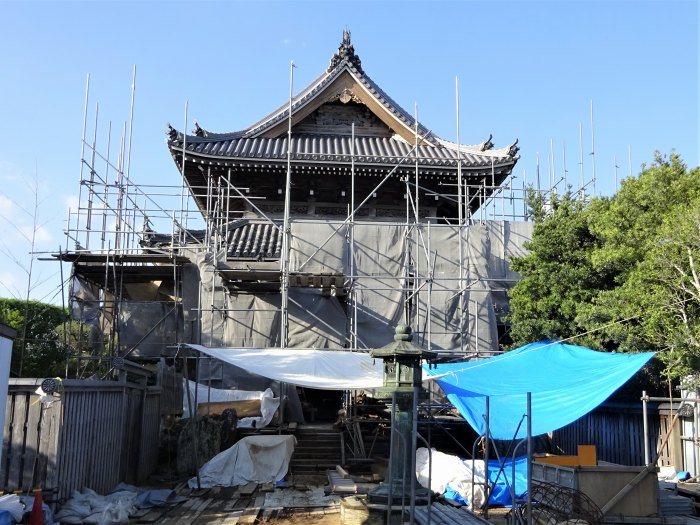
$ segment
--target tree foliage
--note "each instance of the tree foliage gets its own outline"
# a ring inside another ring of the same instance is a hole
[[[573,342],[599,349],[624,352],[657,351],[665,366],[664,374],[670,378],[680,378],[700,370],[700,168],[689,170],[676,153],[667,157],[657,154],[650,166],[644,166],[638,177],[624,180],[620,189],[613,197],[592,199],[585,204],[569,194],[544,200],[541,196],[531,196],[529,204],[535,225],[527,256],[512,261],[512,267],[524,277],[511,291],[511,337],[516,346],[544,338],[561,339],[576,337]]]
[[[15,299],[0,299],[0,322],[11,327],[17,331],[17,337],[14,343],[12,352],[11,369],[13,375],[27,377],[49,377],[64,374],[66,354],[60,335],[55,329],[67,320],[67,314],[66,310],[57,306],[36,301],[27,301]]]

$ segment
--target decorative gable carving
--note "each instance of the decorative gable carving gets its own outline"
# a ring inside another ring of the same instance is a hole
[[[333,97],[334,101],[323,104],[292,128],[294,133],[301,133],[331,135],[351,135],[353,122],[355,125],[355,136],[390,137],[394,134],[391,129],[383,122],[365,105],[354,101],[342,103],[341,94]]]
[[[334,54],[331,59],[329,67],[327,70],[329,73],[339,64],[344,60],[346,60],[363,76],[364,72],[361,66],[360,58],[355,54],[354,47],[351,43],[350,36],[350,31],[346,28],[343,32],[343,39],[338,49],[338,52]]]

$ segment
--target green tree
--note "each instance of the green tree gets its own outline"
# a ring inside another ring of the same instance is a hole
[[[0,299],[0,322],[7,325],[16,330],[18,335],[13,346],[11,368],[13,375],[19,375],[21,361],[22,377],[42,377],[64,375],[66,354],[59,333],[54,329],[67,320],[67,313],[65,309],[49,304],[33,301],[28,301],[16,299]]]
[[[586,205],[570,193],[545,200],[531,191],[528,199],[531,213],[535,219],[532,241],[526,244],[529,255],[511,261],[513,269],[524,277],[510,291],[511,322],[512,326],[510,334],[515,346],[543,339],[560,339],[583,334],[587,328],[579,323],[579,313],[582,304],[591,303],[598,291],[610,286],[610,277],[595,270],[590,257],[599,240],[590,230]]]
[[[665,366],[664,374],[669,378],[679,378],[700,370],[700,278],[700,167],[690,171],[675,153],[666,158],[658,153],[649,167],[645,166],[638,177],[625,180],[619,192],[611,198],[593,198],[586,205],[575,201],[568,195],[550,202],[545,214],[542,209],[543,201],[533,203],[541,208],[534,215],[536,219],[529,255],[513,261],[513,268],[524,276],[511,292],[512,338],[516,346],[544,338],[566,338],[579,335],[573,342],[595,348],[626,352],[657,351]]]

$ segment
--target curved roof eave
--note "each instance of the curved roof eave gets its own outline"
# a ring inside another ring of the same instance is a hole
[[[222,165],[246,163],[276,163],[284,166],[286,162],[286,157],[277,158],[253,156],[224,156],[187,150],[185,156],[208,160],[210,165]],[[357,155],[354,162],[355,166],[370,165],[389,169],[396,167],[406,160],[413,162],[416,158],[394,157],[386,157],[376,160],[370,155]],[[314,156],[325,155],[330,158],[324,159],[311,158],[312,154],[303,154],[294,153],[292,159],[297,162],[303,162],[307,164],[330,164],[347,163],[349,166],[352,160],[345,155],[319,153]],[[502,157],[496,162],[487,162],[476,164],[469,164],[467,159],[463,159],[463,169],[470,171],[476,171],[493,168],[513,168],[517,161],[517,157]],[[419,161],[425,161],[419,165],[421,169],[428,170],[432,169],[453,170],[458,166],[455,158],[443,161],[419,156]],[[171,153],[178,166],[182,156],[182,147],[170,145]],[[406,165],[409,169],[415,167],[407,161]]]

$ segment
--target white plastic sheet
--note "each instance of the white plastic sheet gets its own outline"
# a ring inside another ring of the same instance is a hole
[[[221,452],[200,468],[199,473],[201,487],[208,488],[218,486],[233,486],[244,485],[250,482],[263,483],[271,483],[281,480],[288,473],[289,464],[296,442],[296,437],[289,435],[255,435],[244,437],[228,449]],[[188,483],[191,488],[197,487],[197,478],[191,478]]]
[[[280,398],[275,398],[272,390],[268,388],[264,392],[256,391],[235,390],[210,388],[206,385],[187,380],[187,386],[189,389],[192,402],[194,402],[196,392],[196,397],[198,405],[210,402],[224,402],[250,400],[260,400],[261,404],[261,416],[247,417],[240,418],[237,422],[238,428],[262,428],[268,425],[271,421],[280,404]],[[190,418],[187,391],[185,390],[183,397],[183,418]]]
[[[421,486],[429,488],[434,492],[442,494],[448,485],[465,499],[470,502],[470,506],[478,508],[484,504],[484,494],[485,468],[483,460],[463,460],[456,456],[445,454],[432,448],[432,475],[429,479],[429,453],[427,448],[417,448],[416,453],[416,475]],[[474,496],[472,502],[472,488],[474,484]],[[427,484],[430,478],[430,485]]]
[[[188,344],[191,348],[241,368],[249,372],[280,381],[304,387],[329,390],[372,389],[381,387],[383,383],[383,363],[381,359],[375,360],[366,353],[335,350],[226,348],[211,348],[193,344]]]

